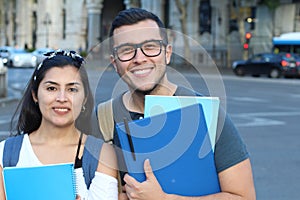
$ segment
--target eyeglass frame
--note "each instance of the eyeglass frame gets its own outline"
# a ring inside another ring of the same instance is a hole
[[[143,42],[136,44],[127,43],[119,45],[119,46],[113,48],[113,56],[118,58],[121,62],[126,62],[131,60],[135,57],[137,53],[137,49],[140,48],[141,51],[145,56],[150,57],[156,57],[160,55],[162,51],[162,46],[165,46],[166,48],[167,44],[163,42],[165,41],[163,40],[159,40],[153,39],[151,40],[147,40]],[[159,42],[160,46],[160,50],[158,54],[149,56],[143,51],[142,47],[145,43],[149,43],[147,42]],[[120,58],[117,52],[120,47],[124,47],[122,46],[130,46],[134,47],[134,51],[135,50],[133,55],[132,58],[124,60]]]

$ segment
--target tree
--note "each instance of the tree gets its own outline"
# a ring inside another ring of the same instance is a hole
[[[275,14],[276,8],[280,6],[280,0],[262,0],[261,4],[267,6],[271,13],[272,17],[272,37],[276,36],[275,35]]]

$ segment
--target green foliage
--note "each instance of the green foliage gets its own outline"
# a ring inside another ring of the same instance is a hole
[[[82,57],[86,57],[87,56],[87,52],[85,51],[81,51],[80,54]]]
[[[280,0],[262,0],[261,4],[264,5],[265,5],[271,10],[275,10],[280,4]]]

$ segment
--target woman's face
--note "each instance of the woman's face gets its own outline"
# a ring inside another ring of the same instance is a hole
[[[53,126],[62,127],[72,125],[78,117],[80,113],[85,102],[85,97],[83,84],[79,73],[78,69],[70,65],[62,67],[54,67],[48,70],[45,75],[44,79],[40,83],[38,90],[38,95],[33,94],[34,100],[38,102],[39,107],[42,114],[42,124],[49,124]]]

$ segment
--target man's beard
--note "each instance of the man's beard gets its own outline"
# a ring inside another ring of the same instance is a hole
[[[159,84],[155,84],[151,89],[145,90],[136,89],[135,92],[135,93],[145,95],[150,95],[152,91],[156,89],[158,85]]]

